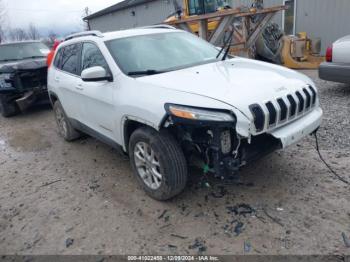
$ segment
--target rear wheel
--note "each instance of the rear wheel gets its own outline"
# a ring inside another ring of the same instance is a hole
[[[53,107],[56,121],[59,133],[66,141],[72,141],[80,137],[80,133],[76,130],[74,129],[65,113],[61,104],[59,101],[56,101]]]
[[[165,131],[158,132],[150,128],[142,127],[144,128],[137,129],[131,136],[129,144],[129,153],[131,164],[133,171],[143,188],[149,196],[157,200],[167,200],[177,195],[185,188],[187,181],[187,164],[182,150],[175,139]]]
[[[12,101],[9,101],[8,97],[4,95],[0,95],[0,111],[2,116],[5,117],[10,117],[15,115],[19,113],[19,109],[16,103]]]

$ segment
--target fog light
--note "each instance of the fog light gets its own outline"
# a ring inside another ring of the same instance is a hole
[[[221,150],[223,154],[227,154],[231,152],[231,134],[229,130],[225,130],[227,131],[223,131],[220,136],[221,144]]]

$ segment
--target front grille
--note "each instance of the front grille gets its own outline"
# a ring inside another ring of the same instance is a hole
[[[269,103],[266,103],[266,106],[269,112],[269,125],[271,126],[275,124],[277,120],[277,112],[274,106],[271,102],[267,102]]]
[[[308,91],[304,88],[303,91],[306,96],[306,109],[308,109],[311,105],[311,96]]]
[[[299,106],[298,113],[301,113],[304,109],[304,103],[305,101],[303,97],[299,91],[298,92],[297,90],[296,95],[298,98],[299,102]]]
[[[290,115],[288,116],[293,117],[294,117],[296,113],[297,105],[296,101],[295,100],[292,95],[288,95],[287,98],[291,106],[290,109]]]
[[[287,118],[288,108],[286,104],[282,98],[278,98],[280,99],[277,99],[277,101],[280,107],[280,121],[285,121]]]
[[[317,96],[317,94],[315,90],[312,86],[309,86],[310,91],[311,89],[312,97],[312,105],[315,105]]]
[[[316,103],[317,99],[317,94],[315,89],[311,86],[307,86],[301,90],[294,93],[290,93],[284,97],[277,98],[276,100],[267,101],[262,108],[259,104],[252,104],[249,108],[253,115],[256,132],[262,132],[267,125],[267,129],[278,126],[287,121],[301,116],[311,110]]]
[[[257,132],[259,132],[263,130],[264,129],[265,117],[264,111],[262,110],[261,106],[257,104],[254,104],[250,106],[250,109],[254,117],[254,124]]]

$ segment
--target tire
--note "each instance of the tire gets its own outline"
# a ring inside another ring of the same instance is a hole
[[[162,201],[167,200],[177,195],[183,191],[186,186],[188,174],[187,171],[187,164],[182,149],[174,138],[166,131],[156,132],[158,131],[146,127],[142,127],[133,132],[129,141],[129,154],[132,170],[134,174],[144,190],[151,198]],[[146,159],[148,155],[148,163],[143,164],[142,157]],[[142,146],[145,153],[142,156]],[[152,157],[151,149],[153,152],[153,161],[151,161]],[[162,178],[158,178],[160,174]],[[148,145],[146,147],[142,145]]]
[[[59,134],[67,141],[72,141],[78,139],[81,135],[78,131],[74,129],[65,113],[63,108],[60,102],[56,101],[53,106],[55,117],[56,122],[58,129]]]
[[[0,96],[0,111],[2,116],[7,118],[8,117],[14,116],[18,114],[20,110],[15,102],[9,102],[7,96]]]

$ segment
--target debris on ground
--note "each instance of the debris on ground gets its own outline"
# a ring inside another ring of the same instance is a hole
[[[200,238],[196,238],[193,244],[188,247],[190,249],[197,249],[198,253],[201,253],[206,251],[207,249],[205,240],[204,240]]]
[[[170,236],[177,238],[183,239],[187,239],[188,237],[183,236],[175,234],[171,234]]]
[[[90,189],[94,191],[100,187],[99,183],[98,185],[98,181],[99,180],[95,179],[91,181],[88,186],[89,186]]]
[[[162,219],[168,210],[165,209],[161,214],[161,215],[158,216],[158,219]]]
[[[195,218],[197,218],[205,216],[204,212],[202,211],[194,215]]]
[[[234,233],[237,235],[235,236],[239,236],[242,232],[244,228],[244,223],[239,221],[235,224],[237,225],[234,227]]]
[[[246,215],[255,215],[256,211],[254,208],[247,204],[243,204],[245,203],[234,206],[230,206],[226,207],[229,213],[234,213],[232,214],[242,216],[246,217]]]
[[[172,251],[176,251],[177,250],[177,246],[176,245],[168,244],[168,248]]]
[[[247,241],[244,241],[244,251],[245,253],[249,253],[250,252],[252,247],[251,244],[249,240],[245,240]]]
[[[226,191],[225,187],[220,185],[221,186],[213,187],[218,189],[217,190],[213,190],[211,193],[211,196],[215,198],[223,198],[227,193],[227,189]]]
[[[347,248],[350,248],[350,240],[348,236],[345,236],[347,235],[343,232],[342,231],[342,235],[344,243]]]
[[[141,209],[138,209],[137,212],[136,212],[139,217],[140,217],[144,214],[143,213]]]
[[[267,208],[263,208],[262,210],[267,217],[268,217],[274,222],[282,227],[284,227],[284,225],[279,218],[274,217],[269,214],[266,209]]]
[[[167,224],[162,226],[158,229],[163,229],[168,227],[172,225],[173,224]]]
[[[69,248],[72,244],[73,246],[74,241],[75,240],[71,238],[67,238],[65,242],[66,246],[66,248]]]
[[[47,182],[45,183],[41,186],[39,187],[43,187],[51,185],[55,183],[63,181],[60,179],[50,182]]]

